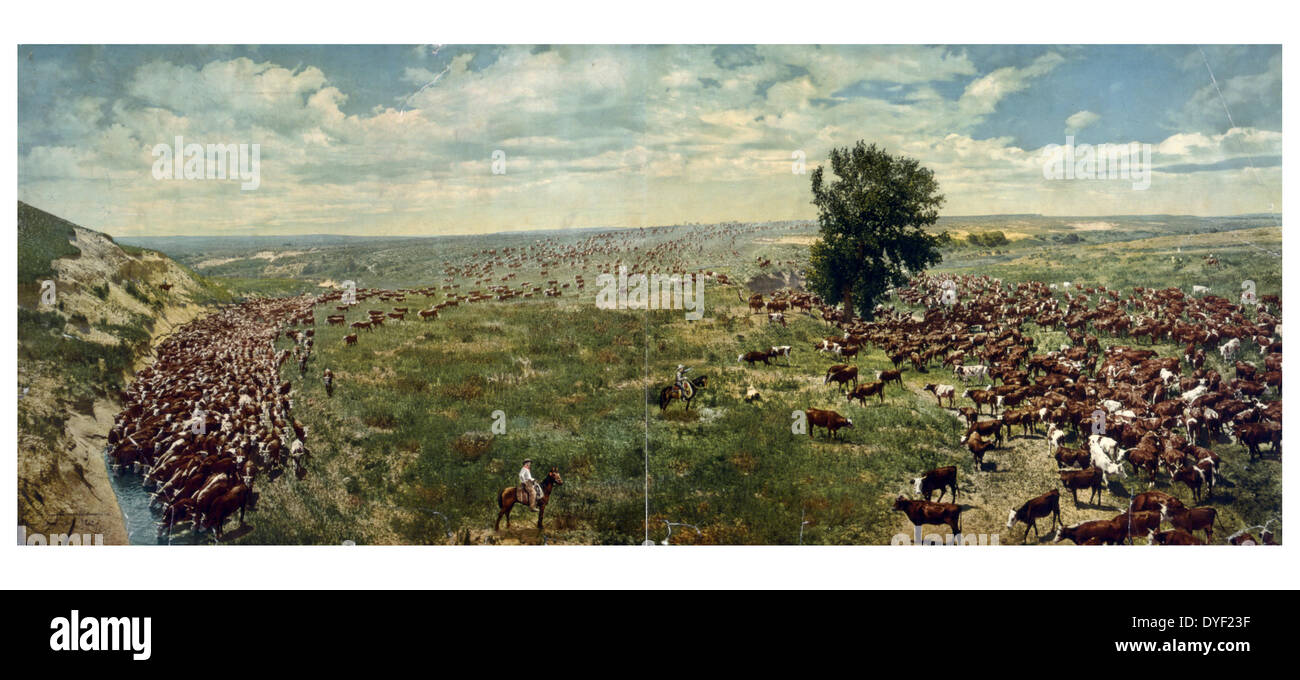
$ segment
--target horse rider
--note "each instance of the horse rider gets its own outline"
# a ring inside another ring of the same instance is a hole
[[[693,386],[685,374],[691,369],[680,363],[677,368],[674,383],[684,398],[689,399],[693,394]]]
[[[542,494],[541,488],[531,474],[531,459],[526,459],[519,473],[519,484],[517,496],[522,495],[519,499],[527,503],[530,508],[534,511],[539,511],[538,503]]]

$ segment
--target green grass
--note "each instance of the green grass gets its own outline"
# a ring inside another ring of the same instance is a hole
[[[75,238],[74,224],[28,205],[20,201],[18,205],[18,284],[28,284],[53,277],[52,261],[60,258],[81,256],[81,251],[69,242]]]
[[[637,380],[643,368],[637,343],[644,333],[644,318],[632,313],[604,312],[594,315],[584,306],[524,303],[483,303],[444,310],[437,321],[406,321],[361,334],[359,346],[342,347],[343,329],[323,324],[327,308],[318,309],[317,354],[304,381],[289,361],[282,377],[295,381],[295,415],[310,427],[307,444],[315,456],[311,474],[303,481],[283,479],[265,484],[249,542],[279,544],[358,542],[415,544],[446,542],[441,512],[455,532],[469,531],[478,543],[497,517],[496,493],[514,483],[523,459],[532,457],[536,474],[558,466],[565,482],[546,511],[547,539],[553,542],[612,544],[631,543],[640,535],[642,498],[643,391]],[[497,410],[503,411],[506,433],[495,435],[485,452],[464,444],[466,434],[489,432]],[[520,540],[536,541],[535,514],[517,507],[512,516]],[[338,380],[333,397],[326,396],[318,376],[326,366]],[[363,300],[348,316],[353,321],[379,305]],[[405,303],[412,308],[429,304],[417,295]]]

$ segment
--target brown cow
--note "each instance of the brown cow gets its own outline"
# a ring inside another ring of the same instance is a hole
[[[856,387],[849,393],[847,398],[850,402],[855,399],[859,399],[864,407],[865,405],[865,399],[870,396],[878,396],[882,404],[884,400],[883,390],[884,386],[884,382],[880,381],[876,381],[871,383],[864,383]]]
[[[960,515],[962,511],[959,505],[947,503],[938,503],[920,500],[916,501],[908,500],[900,494],[893,505],[893,509],[904,513],[915,528],[928,524],[949,526],[954,535],[960,535]]]
[[[960,443],[965,444],[972,454],[978,468],[983,469],[983,461],[985,453],[989,450],[995,448],[995,442],[987,442],[982,439],[977,431],[976,432],[963,437]]]
[[[1089,504],[1093,504],[1094,497],[1100,502],[1103,482],[1103,474],[1101,468],[1090,467],[1080,471],[1068,470],[1059,472],[1061,483],[1071,491],[1075,505],[1078,506],[1077,491],[1085,488],[1090,490]]]
[[[1161,505],[1160,515],[1163,520],[1168,521],[1176,528],[1192,533],[1197,530],[1204,530],[1206,537],[1206,543],[1213,542],[1213,526],[1217,516],[1217,509],[1213,507],[1202,507],[1190,508],[1182,507],[1174,508],[1167,505]]]
[[[939,502],[950,488],[954,502],[957,497],[957,470],[955,466],[947,466],[933,469],[912,480],[915,493],[923,495],[926,501],[929,501],[934,490],[940,490]]]
[[[1030,500],[1025,503],[1017,509],[1011,510],[1006,527],[1010,530],[1017,521],[1025,523],[1026,527],[1022,541],[1027,539],[1028,532],[1032,526],[1036,537],[1040,535],[1035,520],[1051,515],[1053,519],[1051,529],[1056,529],[1058,524],[1064,525],[1060,518],[1059,495],[1059,490],[1053,489],[1052,490]]]
[[[1063,527],[1059,529],[1055,538],[1055,543],[1064,540],[1072,540],[1077,546],[1096,541],[1091,544],[1117,545],[1124,540],[1124,528],[1113,520],[1091,520],[1069,527]]]
[[[857,385],[858,370],[855,365],[848,368],[837,372],[828,376],[824,379],[824,384],[834,382],[841,386],[851,382],[856,389]]]
[[[842,416],[833,410],[823,410],[811,408],[805,411],[808,428],[808,433],[811,439],[814,433],[814,427],[824,427],[828,429],[828,438],[834,438],[836,432],[842,428],[853,428],[854,426],[851,420]]]

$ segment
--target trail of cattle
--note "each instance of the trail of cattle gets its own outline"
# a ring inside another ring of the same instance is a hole
[[[977,472],[958,481],[961,497],[933,503],[923,491],[946,478],[949,469],[919,470],[909,484],[920,497],[891,499],[899,515],[898,533],[911,537],[915,525],[960,527],[965,533],[1002,534],[1016,542],[1037,530],[1039,541],[1072,540],[1076,543],[1121,543],[1135,539],[1164,544],[1194,544],[1215,539],[1254,543],[1274,540],[1268,527],[1223,527],[1214,508],[1234,472],[1211,447],[1231,445],[1244,447],[1248,466],[1267,466],[1265,474],[1280,479],[1281,433],[1281,299],[1271,295],[1238,303],[1209,294],[1187,294],[1176,288],[1136,288],[1127,293],[1096,286],[1027,282],[1012,286],[985,276],[939,278],[923,274],[895,293],[904,307],[878,305],[874,321],[844,321],[843,312],[803,293],[780,291],[769,301],[756,294],[747,301],[751,311],[777,314],[798,296],[801,308],[813,307],[842,333],[817,342],[812,348],[838,362],[827,369],[822,382],[838,384],[866,408],[872,395],[883,402],[885,386],[906,371],[925,382],[908,386],[917,399],[932,399],[962,420],[965,432],[959,443],[971,453]],[[860,385],[855,358],[868,347],[883,352],[895,367]],[[811,408],[806,413],[810,430],[825,427],[829,439],[854,423],[836,411]],[[1038,348],[1033,333],[1063,333],[1068,342],[1053,348]],[[1230,379],[1205,365],[1208,351],[1234,372]],[[1173,343],[1183,348],[1181,356],[1160,357],[1154,344]],[[753,350],[739,357],[751,366],[771,356],[772,350]],[[1138,476],[1148,489],[1131,495],[1120,480]],[[1241,360],[1245,350],[1258,351],[1259,363]],[[1231,493],[1233,503],[1251,502]],[[941,378],[951,368],[952,385]]]
[[[305,298],[256,300],[233,306],[179,327],[156,347],[154,363],[142,369],[121,395],[123,407],[109,433],[107,454],[115,471],[138,474],[146,488],[153,490],[153,504],[163,512],[160,533],[168,534],[180,524],[188,524],[196,531],[211,531],[219,541],[226,521],[236,514],[242,528],[245,511],[256,504],[255,484],[262,475],[275,479],[291,468],[299,479],[306,475],[309,453],[304,444],[305,428],[291,416],[290,383],[279,380],[279,368],[289,356],[289,350],[275,351],[274,342],[289,320],[311,314],[312,300]]]

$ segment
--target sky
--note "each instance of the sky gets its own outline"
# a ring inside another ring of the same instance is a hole
[[[810,173],[833,149],[867,141],[933,169],[946,199],[942,215],[1038,214],[1074,216],[1144,214],[1230,215],[1281,211],[1282,48],[1275,46],[746,46],[336,46],[18,46],[18,199],[83,225],[119,236],[259,234],[433,235],[582,227],[620,227],[816,218],[810,199]],[[1049,179],[1043,173],[1052,149],[1072,138],[1075,145],[1149,144],[1152,173],[1144,190],[1128,179]],[[260,163],[256,188],[230,178],[158,179],[155,166],[177,136],[198,145],[257,145]]]

